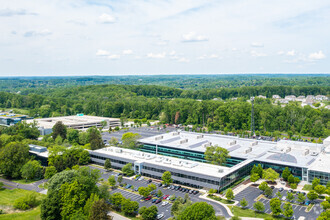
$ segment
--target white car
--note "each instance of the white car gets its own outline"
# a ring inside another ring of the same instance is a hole
[[[158,214],[156,218],[159,219],[163,218],[164,216],[164,214],[162,213],[160,214]]]
[[[165,200],[162,204],[162,206],[164,206],[170,203],[166,201]]]
[[[282,201],[285,201],[286,200],[286,196],[283,196],[282,199]]]

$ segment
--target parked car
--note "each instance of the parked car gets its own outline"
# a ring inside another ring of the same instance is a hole
[[[310,203],[310,201],[306,201],[305,204],[305,205],[309,205]]]
[[[155,204],[159,204],[162,200],[163,199],[157,199],[157,202],[156,200]]]
[[[284,190],[281,186],[281,188],[279,188],[279,192],[282,192]]]
[[[152,199],[152,196],[149,196],[144,199],[147,201]]]
[[[162,183],[160,183],[159,182],[158,187],[162,187]]]
[[[275,189],[275,186],[270,186],[271,189]]]
[[[152,199],[152,201],[150,202],[154,203],[158,200],[156,199]]]
[[[164,217],[164,214],[162,213],[160,214],[158,214],[156,218],[158,220]]]
[[[163,199],[167,199],[169,196],[170,195],[165,195],[164,194]]]
[[[286,196],[283,196],[282,199],[282,201],[285,201],[286,200]]]
[[[127,184],[125,188],[128,189],[133,185]]]
[[[291,189],[287,191],[290,193],[293,193],[293,190]]]
[[[151,183],[152,181],[152,179],[150,179],[149,178],[148,183]]]
[[[162,204],[162,206],[164,206],[170,203],[168,201],[164,201]]]
[[[192,194],[193,192],[192,188],[190,191],[189,189],[189,193]]]
[[[138,181],[139,180],[141,176],[137,177],[136,176],[135,181]]]

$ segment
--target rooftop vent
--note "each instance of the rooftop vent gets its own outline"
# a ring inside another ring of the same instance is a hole
[[[180,143],[181,144],[187,143],[188,141],[188,139],[183,139],[185,140],[181,140]]]
[[[124,151],[121,149],[116,149],[115,152],[118,153],[122,153]]]
[[[171,164],[171,160],[170,159],[166,159],[162,162],[165,164]]]
[[[232,146],[236,144],[236,140],[233,140],[227,143],[229,144],[227,145]]]
[[[250,143],[251,146],[255,146],[258,145],[258,141],[255,141]]]
[[[222,169],[218,169],[219,174],[220,173],[223,173],[225,171]]]
[[[305,149],[303,153],[304,157],[305,156],[309,154],[309,149]]]
[[[195,138],[200,139],[204,137],[204,135],[203,135],[197,135],[197,137]]]
[[[311,155],[313,156],[317,156],[318,154],[318,152],[312,152]]]
[[[287,147],[285,151],[285,153],[287,153],[291,151],[291,147]]]
[[[173,131],[172,136],[176,136],[180,134],[180,132],[174,132]]]
[[[210,142],[208,142],[204,144],[203,143],[202,147],[206,148],[212,145],[212,143]]]
[[[250,147],[245,150],[245,154],[250,153],[252,151],[252,147]]]
[[[156,136],[155,139],[157,141],[163,139],[163,136]]]

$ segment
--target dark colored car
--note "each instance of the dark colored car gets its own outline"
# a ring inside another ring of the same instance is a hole
[[[270,186],[271,190],[272,189],[276,188],[274,186]]]
[[[155,204],[159,204],[162,200],[161,199],[157,199],[155,203]]]
[[[151,183],[153,181],[150,179],[149,178],[148,183]]]
[[[160,187],[164,184],[160,183],[159,182],[158,187]]]
[[[281,188],[279,188],[279,192],[282,192],[284,190],[281,186]]]
[[[159,199],[154,199],[150,202],[154,203]]]

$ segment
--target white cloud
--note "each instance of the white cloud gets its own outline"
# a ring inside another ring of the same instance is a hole
[[[296,51],[294,50],[290,50],[292,51],[289,51],[285,54],[288,56],[295,56],[296,55]]]
[[[194,32],[189,32],[188,34],[184,34],[182,37],[182,41],[185,42],[197,42],[208,41],[208,38],[207,37],[202,35],[198,35]]]
[[[96,56],[107,56],[111,54],[109,52],[105,50],[99,49],[98,51],[97,49]]]
[[[206,59],[207,55],[205,54],[196,58],[199,60],[201,60]]]
[[[277,54],[280,55],[284,55],[286,53],[283,51],[278,51]]]
[[[161,53],[148,53],[147,56],[149,58],[165,58],[166,54],[165,52]]]
[[[182,57],[183,58],[178,59],[178,62],[183,62],[187,63],[191,61],[190,60],[186,58]]]
[[[309,54],[309,59],[313,60],[317,60],[324,59],[326,57],[324,53],[320,50],[321,51]]]
[[[116,60],[120,58],[120,55],[114,54],[111,55],[110,54],[107,58],[111,60]]]
[[[218,58],[220,57],[216,54],[211,54],[209,57],[209,58],[214,59]]]
[[[24,37],[30,37],[41,36],[45,36],[50,35],[53,33],[47,29],[43,29],[41,30],[29,31],[24,33]]]
[[[122,53],[125,55],[129,55],[133,54],[133,51],[129,49],[125,50],[124,49]]]
[[[260,52],[258,52],[253,50],[250,52],[251,56],[256,57],[263,57],[267,56],[267,54]]]
[[[113,16],[105,13],[103,14],[100,16],[99,15],[98,21],[101,23],[107,24],[114,23],[116,22],[116,18]]]
[[[209,55],[204,54],[201,56],[197,57],[198,60],[211,59],[218,59],[219,57],[217,54],[213,54]]]
[[[251,45],[251,47],[264,47],[264,45],[262,43],[258,42],[252,42]]]
[[[175,52],[174,50],[169,53],[170,56],[174,56],[176,54],[176,50]]]

